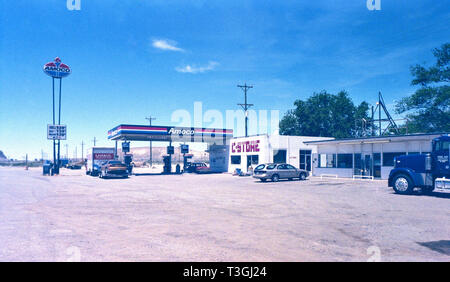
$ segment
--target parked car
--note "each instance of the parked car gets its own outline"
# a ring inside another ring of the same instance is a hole
[[[202,162],[199,162],[195,163],[191,163],[187,166],[185,170],[186,172],[195,173],[208,173],[210,172],[210,168],[208,167],[206,163]]]
[[[120,161],[115,160],[111,160],[102,164],[99,175],[100,178],[117,177],[127,178],[128,177],[127,166],[123,163]]]
[[[281,163],[283,164],[261,164],[257,166],[254,170],[253,175],[254,178],[259,179],[264,182],[270,178],[273,182],[277,182],[281,179],[286,179],[293,180],[294,178],[298,178],[301,180],[305,180],[309,175],[308,171],[297,168],[289,164]]]
[[[66,168],[74,170],[78,170],[82,168],[83,167],[79,164],[71,163],[73,164],[68,164],[66,167]]]

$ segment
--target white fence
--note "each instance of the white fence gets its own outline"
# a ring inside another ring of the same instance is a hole
[[[338,177],[338,175],[336,174],[320,174],[320,178],[323,179],[323,177],[333,177],[337,179]]]
[[[374,176],[360,175],[353,175],[352,178],[354,180],[359,179],[363,180],[364,179],[369,179],[373,181],[374,180]]]

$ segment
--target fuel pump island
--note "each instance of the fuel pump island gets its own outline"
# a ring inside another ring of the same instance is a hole
[[[212,172],[226,172],[228,168],[229,140],[233,137],[233,130],[228,129],[210,128],[181,127],[169,126],[149,126],[139,125],[121,124],[108,131],[108,139],[116,142],[115,148],[117,153],[118,141],[126,142],[135,141],[153,141],[168,142],[167,151],[167,155],[163,157],[164,165],[163,173],[172,173],[172,156],[175,150],[171,143],[198,142],[207,143],[208,147],[210,162],[210,168]],[[182,146],[185,163],[190,156],[186,155],[186,147]]]

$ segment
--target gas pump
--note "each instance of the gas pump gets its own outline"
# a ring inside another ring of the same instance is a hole
[[[186,170],[190,165],[191,164],[190,159],[192,159],[193,155],[191,154],[187,155],[189,154],[184,154],[183,157],[183,172],[186,172]]]
[[[172,169],[171,164],[171,155],[174,154],[174,147],[170,144],[167,148],[167,152],[168,156],[163,156],[164,167],[163,168],[163,172],[169,174],[173,171],[170,170]]]
[[[167,155],[169,156],[163,156],[164,167],[163,168],[163,173],[168,174],[172,173],[171,172],[171,155]]]
[[[189,145],[183,144],[180,146],[180,150],[183,155],[183,172],[187,171],[186,170],[186,169],[190,163],[188,160],[192,158],[192,155],[187,155],[189,152]]]
[[[125,154],[124,157],[124,162],[127,167],[127,171],[130,176],[132,173],[132,167],[133,169],[132,163],[132,159],[133,155],[131,154]]]
[[[132,159],[133,155],[131,154],[127,154],[130,150],[130,142],[125,141],[125,142],[122,143],[122,149],[124,160],[124,162],[127,167],[127,171],[130,176],[132,173]]]

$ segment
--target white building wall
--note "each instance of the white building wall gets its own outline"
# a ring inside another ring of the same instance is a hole
[[[313,154],[317,152],[317,146],[305,144],[304,142],[309,141],[329,140],[331,138],[320,137],[292,136],[276,135],[261,135],[257,136],[254,136],[238,138],[233,138],[230,142],[230,150],[229,148],[230,155],[228,169],[229,172],[234,172],[236,168],[238,168],[247,173],[247,156],[252,155],[259,155],[259,163],[269,163],[273,162],[273,154],[274,150],[286,150],[286,162],[296,167],[299,167],[299,156],[300,150],[311,150]],[[242,144],[248,141],[251,142],[259,141],[259,152],[246,152],[241,149],[241,153],[236,150],[236,144]],[[237,165],[231,163],[231,156],[241,156],[241,163]]]

